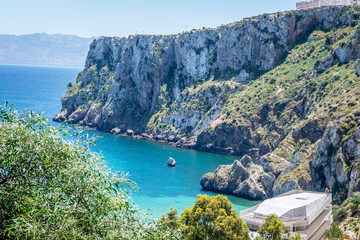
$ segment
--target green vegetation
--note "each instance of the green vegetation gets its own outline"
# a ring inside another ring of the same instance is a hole
[[[73,135],[67,128],[57,129],[49,125],[43,117],[30,112],[23,114],[5,106],[0,108],[0,235],[6,239],[180,239],[249,239],[249,229],[232,208],[231,202],[223,196],[210,197],[206,195],[199,195],[193,207],[185,209],[180,218],[176,216],[177,210],[173,209],[156,223],[153,219],[135,208],[126,193],[137,186],[122,174],[112,173],[106,166],[101,156],[91,151],[90,146],[94,144],[94,140],[76,131]],[[276,229],[269,230],[267,226],[262,227],[260,232],[266,235],[266,231],[276,235],[276,231],[286,232],[277,221]],[[65,140],[69,137],[75,138],[75,141]]]
[[[259,231],[257,232],[261,235],[260,236],[257,240],[300,240],[300,236],[296,233],[293,237],[289,232],[289,230],[281,221],[276,215],[269,215],[265,220],[263,224],[259,227]]]
[[[238,239],[250,239],[249,234],[249,230],[246,225],[236,213],[235,210],[231,210],[232,206],[231,202],[224,196],[219,195],[212,197],[205,195],[199,195],[195,201],[193,208],[186,208],[180,217],[176,217],[177,211],[176,209],[171,209],[169,213],[165,215],[159,220],[159,224],[171,230],[179,228],[184,239],[196,240],[205,239],[225,239],[229,240]],[[300,234],[291,234],[289,230],[276,215],[270,215],[259,228],[257,240],[300,240]]]
[[[93,140],[76,132],[71,138],[76,138],[75,142],[66,139],[71,133],[65,128],[59,130],[49,125],[43,117],[30,112],[21,114],[6,106],[0,108],[0,239],[172,239],[177,231],[166,231],[152,219],[135,208],[127,194],[135,185],[122,174],[113,173],[106,166],[101,156],[89,150]]]
[[[339,132],[343,143],[354,135],[360,124],[360,118],[357,114],[360,104],[360,79],[355,72],[355,64],[356,58],[350,52],[342,55],[348,55],[348,60],[341,61],[338,52],[349,50],[356,52],[360,50],[356,47],[357,26],[343,26],[326,32],[319,30],[313,32],[306,41],[295,46],[281,64],[247,84],[244,84],[240,91],[235,91],[226,97],[219,116],[204,130],[215,135],[214,130],[225,125],[234,128],[241,126],[246,126],[252,134],[254,143],[259,141],[264,145],[271,146],[272,154],[266,157],[269,162],[276,164],[288,164],[292,170],[279,176],[274,186],[279,187],[290,181],[297,182],[300,189],[309,185],[311,180],[310,161],[316,158],[318,146],[316,142],[319,138],[311,138],[310,133],[326,126],[330,123],[339,128]],[[312,121],[318,123],[319,127],[311,129],[298,140],[293,139],[292,132],[302,128]],[[339,202],[345,200],[348,189],[346,182],[342,184],[335,183],[333,193],[338,195]],[[328,148],[326,154],[330,157],[337,153],[341,145]],[[289,162],[295,154],[299,154],[299,161],[293,164]],[[345,163],[348,172],[353,168],[350,163]],[[221,138],[213,146],[221,146]]]
[[[346,231],[348,230],[357,233],[360,227],[360,221],[359,217],[360,211],[359,207],[360,201],[360,193],[355,193],[354,196],[347,198],[340,206],[334,205],[333,208],[333,212],[334,222],[333,226],[328,233],[334,238],[328,238],[333,239],[344,239],[335,237],[340,236],[340,231]]]
[[[345,207],[341,207],[339,208],[334,208],[333,212],[334,220],[337,221],[341,221],[348,216],[348,212]]]
[[[217,122],[220,125],[223,121],[230,122],[234,119],[245,125],[249,124],[250,119],[260,118],[261,109],[267,105],[272,111],[270,111],[267,119],[267,126],[271,126],[272,122],[280,123],[278,132],[286,131],[290,127],[302,125],[315,118],[319,119],[331,117],[332,118],[356,109],[359,103],[356,99],[359,81],[355,74],[354,64],[351,60],[345,64],[341,64],[336,62],[328,69],[323,72],[316,73],[323,60],[321,60],[335,55],[335,49],[342,46],[352,46],[354,40],[352,37],[356,27],[347,27],[333,30],[329,32],[317,31],[314,32],[307,38],[312,40],[299,45],[290,51],[284,62],[272,70],[253,81],[243,90],[230,95]],[[312,101],[314,110],[306,120],[303,119],[303,113],[296,107],[304,100]],[[343,126],[347,133],[357,125],[356,121]],[[272,130],[266,127],[256,130],[265,137],[267,133]],[[336,113],[331,110],[336,106]],[[348,103],[354,107],[349,108]]]
[[[195,205],[191,208],[186,208],[182,214],[181,221],[183,227],[182,232],[184,237],[191,240],[202,239],[241,239],[245,240],[250,239],[248,235],[249,229],[236,213],[235,210],[231,210],[232,206],[231,202],[224,196],[218,195],[214,197],[210,197],[206,195],[199,195],[195,202]]]
[[[351,201],[350,209],[352,214],[354,214],[359,210],[360,198],[353,198]]]
[[[112,173],[105,165],[102,157],[89,149],[95,140],[77,136],[75,142],[69,141],[67,137],[75,137],[66,129],[58,130],[48,125],[43,117],[32,113],[20,114],[10,108],[2,107],[0,111],[0,238],[15,239],[167,239],[182,237],[188,239],[249,239],[247,227],[231,208],[231,203],[223,196],[198,196],[193,207],[186,209],[179,218],[175,208],[157,222],[135,208],[127,194],[136,185],[121,174]],[[267,72],[262,71],[249,65],[243,69],[257,78],[250,82],[242,84],[230,78],[239,74],[241,70],[228,67],[205,79],[190,79],[181,74],[183,66],[173,66],[161,84],[156,111],[148,120],[147,129],[155,133],[170,133],[182,136],[191,136],[195,130],[204,129],[210,132],[225,123],[234,127],[248,127],[250,136],[256,136],[254,142],[268,146],[272,153],[267,159],[269,164],[288,165],[292,169],[280,174],[273,185],[278,188],[289,182],[297,182],[299,188],[308,187],[311,181],[310,161],[315,159],[316,139],[296,139],[290,134],[312,121],[322,123],[332,121],[339,130],[342,142],[352,137],[360,124],[360,78],[355,75],[355,57],[350,54],[348,60],[341,61],[336,51],[354,50],[358,56],[358,8],[352,8],[354,18],[348,26],[340,26],[328,31],[319,30],[312,32],[308,39],[301,39],[277,67]],[[84,112],[96,104],[105,103],[114,82],[114,68],[98,62],[81,73],[76,84],[70,84],[64,98],[73,98],[79,112]],[[349,197],[341,206],[334,206],[334,219],[341,227],[333,226],[326,236],[331,239],[342,239],[341,230],[359,231],[359,212],[360,196]],[[291,237],[288,230],[276,216],[270,216],[259,229],[260,239],[298,239],[298,236]],[[169,50],[161,40],[152,42],[150,47],[151,55],[143,59],[157,69],[165,62],[164,54]],[[213,51],[207,59],[212,64],[221,58],[214,49],[222,31],[218,29],[214,38],[206,38],[204,47],[192,48],[198,54],[205,50]],[[342,191],[348,191],[348,184],[335,181],[332,188],[334,195]],[[257,18],[248,23],[244,21],[235,23],[231,26],[240,32],[246,23],[257,27]],[[298,12],[291,11],[283,14],[299,22],[304,17]],[[331,146],[324,155],[330,159],[341,146]],[[174,81],[178,82],[177,99],[171,104],[174,93]],[[228,147],[224,139],[219,139],[213,146]],[[354,165],[343,160],[348,175]],[[113,112],[108,101],[104,107],[110,117]],[[253,150],[258,147],[249,138],[249,145]],[[272,46],[276,49],[278,38],[274,37]],[[290,163],[295,154],[299,156],[297,160]],[[270,31],[265,27],[260,30],[265,33]],[[173,76],[176,69],[180,75]],[[209,126],[200,126],[203,122]]]
[[[344,239],[343,234],[341,230],[338,226],[334,225],[332,225],[332,226],[329,231],[328,230],[325,234],[325,237],[329,239],[330,240],[340,240]]]
[[[152,42],[153,47],[152,56],[153,56],[153,60],[152,64],[155,68],[159,68],[159,67],[162,63],[162,56],[168,48],[161,46],[161,44],[157,42]]]
[[[94,144],[94,140],[76,131],[73,135],[68,129],[63,128],[59,130],[47,124],[44,118],[31,112],[24,114],[19,113],[5,106],[0,108],[0,235],[6,239],[245,239],[249,239],[249,229],[232,208],[231,202],[223,196],[210,197],[206,195],[199,195],[193,207],[185,209],[180,218],[176,216],[178,210],[172,209],[157,222],[135,208],[127,194],[136,185],[121,174],[112,173],[106,166],[101,156],[90,151],[90,145]],[[298,240],[299,235],[291,236],[288,230],[276,216],[269,216],[259,230],[260,240],[275,239],[282,240],[289,239]],[[348,199],[342,208],[346,210],[336,210],[336,218],[348,215],[347,208],[354,214],[358,211],[360,201],[358,197]],[[334,227],[326,234],[333,239],[339,235],[339,229]],[[359,230],[357,223],[351,225],[354,232]],[[66,140],[68,137],[76,138],[75,142]],[[356,223],[351,219],[348,223]]]
[[[180,228],[182,235],[184,239],[195,240],[206,239],[249,240],[249,230],[245,223],[241,219],[232,208],[232,203],[225,196],[219,195],[210,198],[208,195],[199,195],[195,201],[193,208],[186,208],[180,217],[176,217],[177,210],[173,209],[166,215],[165,215],[159,220],[159,224],[165,225],[170,229],[175,229]]]

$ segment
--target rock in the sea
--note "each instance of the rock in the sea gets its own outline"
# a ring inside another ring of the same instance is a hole
[[[262,200],[268,198],[265,188],[269,186],[272,187],[272,183],[270,184],[266,181],[264,185],[263,179],[274,181],[271,177],[264,178],[264,172],[261,166],[252,163],[251,157],[245,155],[240,161],[236,160],[232,165],[220,165],[214,173],[208,173],[203,176],[201,180],[201,185],[203,189],[208,190],[234,195],[240,197],[251,199]]]
[[[176,163],[175,159],[174,159],[170,157],[169,158],[167,162],[167,165],[171,167],[173,167],[177,164]]]
[[[165,139],[165,136],[163,135],[157,135],[153,138],[156,140],[160,141]]]
[[[117,135],[121,133],[121,128],[120,130],[117,126],[115,129],[114,127],[111,131],[112,134]]]
[[[171,142],[176,143],[178,140],[179,139],[175,136],[173,135],[171,135],[167,138],[168,142]]]
[[[134,135],[134,131],[129,129],[129,130],[126,131],[126,134],[129,136],[133,136]]]

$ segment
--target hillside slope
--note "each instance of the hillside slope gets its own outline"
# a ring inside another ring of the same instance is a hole
[[[19,36],[0,34],[0,64],[19,64],[42,65],[65,66],[83,67],[84,65],[89,46],[93,39],[91,38],[83,38],[75,36],[58,34],[51,35],[47,34],[39,34],[21,35]]]
[[[210,126],[199,135],[198,141],[208,142],[212,140],[215,146],[223,144],[230,147],[242,140],[254,148],[244,148],[254,161],[259,162],[263,168],[257,169],[252,165],[248,166],[248,156],[231,166],[221,166],[216,172],[205,175],[201,181],[204,188],[251,198],[261,199],[286,192],[292,189],[302,189],[323,191],[327,188],[332,190],[336,201],[340,202],[353,192],[359,191],[359,159],[360,117],[359,98],[360,86],[358,57],[360,53],[359,42],[360,31],[358,26],[345,26],[328,32],[315,31],[310,35],[306,42],[295,47],[282,64],[247,85],[246,89],[230,95],[223,107],[219,120],[221,125]],[[236,130],[237,142],[232,138],[223,138],[225,142],[217,142],[219,134],[231,135]],[[248,130],[248,135],[242,134],[239,129]],[[239,177],[249,175],[239,183]]]
[[[70,84],[67,92],[62,99],[63,108],[54,120],[68,121],[115,134],[126,134],[144,138],[174,142],[177,146],[212,152],[245,156],[239,161],[235,161],[232,166],[220,166],[215,173],[210,173],[204,176],[201,183],[205,189],[228,193],[253,199],[262,199],[294,189],[307,189],[323,191],[327,188],[332,189],[335,201],[340,201],[352,192],[359,191],[358,141],[360,137],[359,83],[360,67],[358,63],[360,37],[357,25],[360,14],[360,8],[342,7],[289,12],[258,16],[214,29],[199,30],[171,36],[138,36],[127,38],[99,38],[91,46],[84,70],[79,76],[75,84]]]

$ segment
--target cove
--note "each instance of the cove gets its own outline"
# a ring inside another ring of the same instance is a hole
[[[137,140],[124,137],[117,137],[109,134],[96,131],[88,131],[93,133],[100,138],[97,140],[98,148],[104,156],[109,167],[116,171],[123,171],[129,174],[129,178],[135,181],[139,187],[138,191],[132,194],[135,204],[139,205],[142,209],[150,209],[155,217],[160,217],[163,213],[167,213],[171,207],[176,207],[179,211],[183,211],[187,206],[192,206],[195,199],[198,194],[216,195],[216,193],[201,190],[200,181],[202,175],[208,172],[213,171],[221,164],[232,164],[236,157],[213,154],[192,150],[175,148],[168,144],[155,142],[144,140]],[[231,196],[228,196],[233,203],[236,210],[243,210],[252,206],[257,202]],[[170,156],[176,160],[176,167],[167,167],[167,159]]]
[[[163,213],[167,213],[171,207],[177,208],[179,213],[192,204],[198,194],[216,195],[216,193],[202,191],[200,184],[201,175],[214,170],[221,164],[231,164],[237,157],[206,153],[192,150],[175,148],[168,144],[116,136],[98,131],[85,130],[85,133],[99,137],[97,141],[98,147],[94,150],[102,153],[109,167],[114,171],[129,173],[129,178],[137,183],[139,190],[130,194],[134,202],[141,210],[148,210],[156,217],[160,217]],[[0,106],[7,101],[19,110],[33,110],[39,113],[43,112],[50,120],[61,109],[61,96],[65,93],[68,82],[74,82],[78,73],[82,70],[78,68],[48,67],[8,65],[0,65]],[[259,202],[228,196],[234,204],[234,208],[239,211],[251,207]],[[168,167],[166,163],[169,156],[176,160],[177,164],[174,168]]]

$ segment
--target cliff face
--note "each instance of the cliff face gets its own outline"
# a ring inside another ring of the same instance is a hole
[[[347,189],[337,195],[341,198],[357,188],[357,140],[357,108],[359,99],[355,98],[358,78],[355,72],[360,72],[360,68],[356,62],[359,56],[357,20],[360,15],[357,8],[342,7],[280,13],[255,17],[214,29],[206,29],[170,36],[131,36],[127,38],[100,38],[91,44],[84,71],[79,74],[75,84],[69,84],[67,93],[62,98],[63,108],[54,120],[66,121],[117,134],[126,134],[138,137],[173,142],[180,147],[188,147],[204,151],[238,155],[245,155],[262,166],[243,166],[243,161],[235,162],[233,167],[221,167],[216,173],[205,175],[202,181],[203,188],[251,198],[264,198],[297,188],[323,190],[346,185]],[[243,181],[235,181],[237,173],[249,172],[249,176]],[[227,176],[231,176],[230,185],[217,184],[216,178],[226,182]]]
[[[167,111],[170,105],[182,105],[178,97],[187,89],[214,77],[217,81],[222,80],[228,80],[235,76],[235,82],[246,82],[273,68],[281,62],[297,41],[303,40],[316,28],[330,29],[336,25],[349,24],[352,16],[344,14],[345,9],[329,9],[317,11],[305,12],[297,12],[274,15],[265,15],[213,29],[200,30],[173,36],[138,36],[126,38],[100,38],[92,43],[88,55],[84,71],[80,74],[75,84],[70,87],[68,92],[63,98],[63,108],[57,119],[71,121],[106,131],[111,131],[114,127],[123,130],[131,129],[137,132],[150,132],[156,134],[172,131],[180,135],[185,133],[184,129],[195,128],[197,124],[213,105],[211,103],[218,99],[218,95],[211,96],[205,109],[192,109],[197,117],[192,120],[184,118],[183,114],[173,114]],[[154,114],[162,111],[165,116],[160,119],[150,119]],[[159,129],[158,123],[170,125]],[[176,124],[168,123],[170,118],[175,119]],[[210,120],[215,119],[216,113]],[[195,134],[190,131],[190,135]]]

